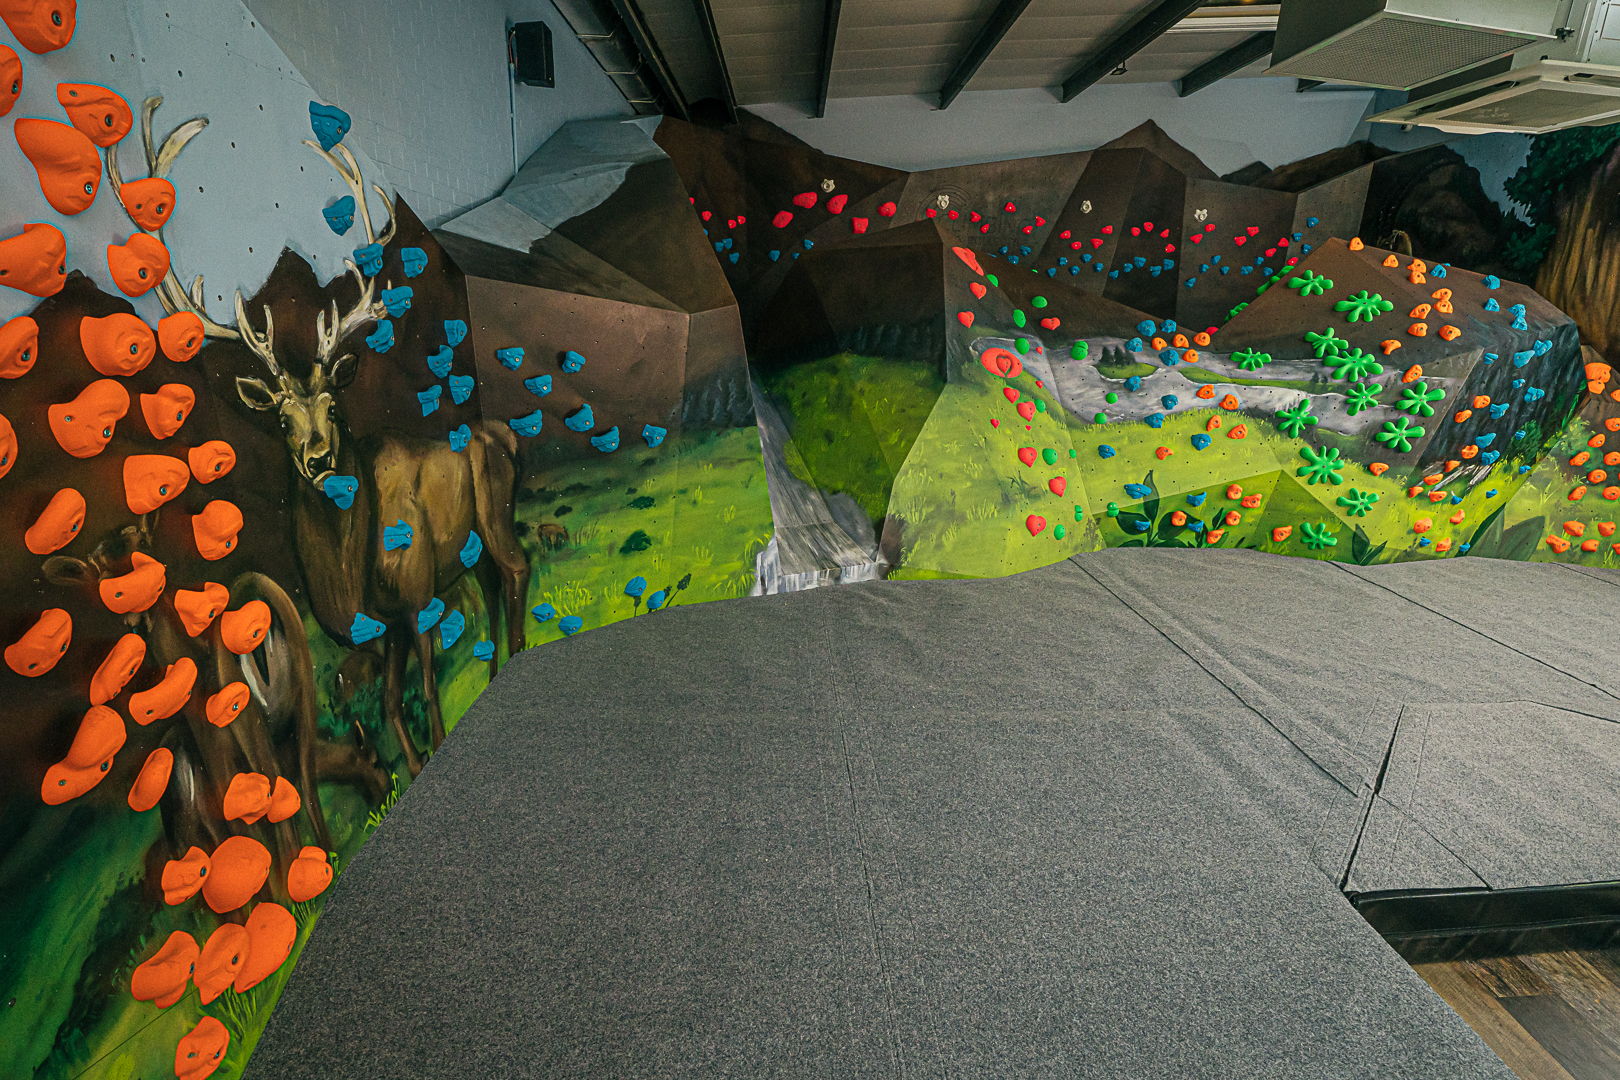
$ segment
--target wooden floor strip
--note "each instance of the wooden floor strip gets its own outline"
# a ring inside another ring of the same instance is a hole
[[[1415,969],[1429,984],[1522,1080],[1575,1080],[1567,1070],[1525,1030],[1523,1026],[1504,1008],[1496,995],[1470,970],[1467,961],[1415,965]]]

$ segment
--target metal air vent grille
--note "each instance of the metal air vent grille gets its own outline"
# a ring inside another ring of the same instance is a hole
[[[1270,73],[1371,86],[1408,89],[1496,57],[1533,42],[1533,37],[1381,16],[1311,51],[1275,64]]]

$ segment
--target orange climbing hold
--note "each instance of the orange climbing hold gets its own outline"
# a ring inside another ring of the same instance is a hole
[[[79,325],[80,343],[91,366],[103,376],[131,376],[146,368],[156,355],[157,341],[150,328],[136,316],[126,313],[115,313],[101,318],[83,317]]]
[[[22,117],[14,122],[14,133],[18,146],[34,167],[43,195],[52,208],[64,215],[75,215],[88,208],[94,200],[102,173],[102,161],[95,145],[82,132],[71,126],[57,121]]]
[[[236,680],[208,698],[205,708],[205,715],[212,725],[222,728],[227,726],[238,716],[249,700],[249,690],[245,683]]]
[[[1385,355],[1390,355],[1395,351],[1403,347],[1401,342],[1395,339],[1386,339],[1379,345]]]
[[[1568,501],[1577,501],[1586,495],[1588,488],[1584,485],[1579,485],[1571,491],[1568,497]]]
[[[1470,444],[1463,447],[1459,452],[1461,457],[1466,460],[1472,460],[1479,452],[1478,445]]]
[[[36,677],[46,674],[55,666],[71,643],[72,621],[68,611],[58,608],[45,610],[32,627],[4,651],[5,662],[15,673],[26,677]]]
[[[187,453],[188,463],[192,474],[200,484],[206,484],[227,474],[234,468],[236,457],[234,450],[229,444],[219,440],[211,440],[191,449]]]
[[[156,805],[166,790],[171,775],[174,760],[172,750],[160,747],[149,755],[127,797],[128,805],[137,812],[144,812]]]
[[[1563,523],[1563,528],[1564,532],[1572,536],[1579,537],[1583,536],[1585,531],[1585,525],[1581,522],[1572,520]]]
[[[1445,491],[1437,491],[1428,492],[1428,498],[1431,503],[1437,503],[1447,498],[1448,494]]]
[[[267,880],[272,858],[262,843],[249,837],[233,836],[223,841],[212,853],[210,870],[203,886],[203,899],[216,914],[224,914],[238,909],[263,887]]]
[[[41,788],[41,799],[48,805],[59,805],[90,791],[107,775],[114,757],[126,740],[126,731],[121,717],[113,710],[104,706],[91,706],[82,719],[66,757],[47,769]]]
[[[1169,343],[1162,337],[1155,336],[1150,342],[1150,346],[1153,351],[1161,351],[1169,347]]]
[[[71,402],[49,406],[47,413],[50,428],[59,445],[74,458],[87,458],[99,454],[111,439],[116,423],[128,412],[129,395],[120,384],[110,379],[102,379],[91,383]]]
[[[1200,386],[1195,392],[1195,396],[1201,399],[1213,399],[1215,393],[1213,384],[1206,383]]]
[[[195,637],[202,633],[224,609],[229,600],[228,590],[220,584],[207,581],[199,591],[177,590],[174,601],[175,608],[188,635]]]
[[[230,1034],[225,1025],[212,1016],[204,1016],[192,1030],[180,1040],[176,1050],[175,1069],[177,1080],[206,1080],[218,1068],[229,1046]]]
[[[1389,467],[1388,463],[1378,462],[1373,462],[1368,467],[1369,471],[1376,476],[1381,476],[1388,471]]]
[[[1414,498],[1424,493],[1424,488],[1420,485],[1408,487],[1407,492],[1408,497]]]
[[[133,125],[133,118],[130,107],[124,99],[107,88],[92,84],[58,83],[56,90],[57,99],[66,112],[72,125],[98,147],[104,148],[114,145],[130,132]]]
[[[1212,415],[1206,423],[1206,432],[1212,433],[1218,430],[1222,427],[1222,423],[1221,418],[1217,415]]]
[[[1399,267],[1399,260],[1396,255],[1391,254],[1384,259],[1383,265],[1387,267]]]
[[[220,618],[221,642],[232,652],[238,655],[245,655],[264,643],[271,621],[270,607],[261,600],[252,600],[235,610],[224,612]],[[1061,490],[1057,488],[1056,493],[1061,494]]]
[[[1596,525],[1598,531],[1601,536],[1606,537],[1614,535],[1616,528],[1616,523],[1612,522],[1601,522]]]
[[[1349,250],[1354,251],[1362,250],[1365,246],[1362,240],[1358,237],[1354,237],[1349,241],[1348,246]]]
[[[174,187],[167,179],[155,178],[124,182],[119,191],[119,198],[130,217],[141,229],[156,232],[165,226],[175,206],[176,194]]]
[[[236,774],[229,783],[222,805],[222,811],[226,820],[241,820],[246,824],[254,824],[269,811],[272,786],[270,779],[262,774],[248,772]]]
[[[1415,271],[1409,273],[1408,279],[1411,284],[1423,284],[1427,282],[1425,274]]]
[[[1237,500],[1241,498],[1243,493],[1242,486],[1235,484],[1231,484],[1226,488],[1225,497],[1230,500]]]
[[[1461,336],[1461,332],[1457,327],[1447,324],[1442,326],[1437,333],[1441,339],[1449,342],[1454,340]]]
[[[195,940],[185,931],[173,931],[157,953],[136,968],[131,979],[131,994],[136,1001],[150,1001],[159,1008],[166,1008],[176,1003],[184,993],[200,953]]]
[[[1620,466],[1620,451],[1611,451],[1602,458],[1604,464],[1611,467]]]
[[[333,877],[332,867],[324,850],[313,846],[305,846],[288,870],[287,889],[289,897],[296,902],[305,902],[317,896],[327,888]]]
[[[1251,509],[1257,507],[1261,504],[1263,497],[1262,493],[1255,493],[1243,497],[1240,506]]]
[[[1558,536],[1549,536],[1545,539],[1547,544],[1554,552],[1562,554],[1568,550],[1570,546],[1570,542]]]
[[[981,277],[985,276],[984,271],[978,261],[974,252],[962,247],[953,247],[952,251],[965,264]]]
[[[1603,498],[1612,501],[1620,499],[1620,486],[1610,486],[1605,488],[1601,494]]]
[[[1188,338],[1184,334],[1178,333],[1173,336],[1172,345],[1178,349],[1185,349],[1189,348],[1191,344]]]
[[[1210,334],[1204,331],[1199,331],[1193,337],[1193,344],[1201,348],[1210,346],[1212,340]]]
[[[247,960],[252,945],[245,927],[234,923],[227,922],[219,925],[205,943],[199,955],[193,977],[199,992],[199,1002],[205,1006],[228,989]],[[205,884],[205,891],[215,881],[218,870],[216,859],[216,868]]]
[[[1465,511],[1460,509],[1448,519],[1452,525],[1461,524],[1465,519]]]
[[[1421,303],[1409,313],[1409,318],[1420,320],[1426,318],[1431,310],[1431,305],[1427,303]]]
[[[203,558],[212,561],[221,559],[235,550],[239,532],[245,523],[240,510],[232,502],[217,500],[208,504],[200,514],[193,516],[192,521],[194,536],[198,549]]]
[[[190,471],[187,465],[179,459],[162,455],[129,455],[123,463],[123,477],[126,502],[131,512],[138,515],[149,513],[178,496],[186,487],[190,479]]]
[[[1238,440],[1246,438],[1248,430],[1245,424],[1238,424],[1227,433],[1227,438]]]
[[[1484,395],[1478,395],[1473,398],[1471,406],[1475,409],[1482,409],[1489,406],[1491,402],[1491,397]]]
[[[1172,525],[1178,527],[1184,526],[1188,519],[1186,513],[1180,510],[1176,510],[1171,513],[1170,517]]]
[[[1431,294],[1431,298],[1440,301],[1448,301],[1452,299],[1453,295],[1452,290],[1442,287]]]
[[[272,902],[264,902],[257,905],[247,920],[246,929],[250,942],[247,961],[238,973],[232,987],[238,993],[245,993],[279,969],[290,954],[297,937],[297,925],[293,915],[280,905]]]
[[[1460,461],[1453,459],[1445,462],[1445,471],[1449,472],[1453,471],[1459,467],[1461,463]]]
[[[195,662],[186,656],[167,666],[163,680],[147,690],[134,693],[129,700],[129,712],[136,723],[143,726],[173,715],[188,701],[198,673]]]
[[[98,585],[100,597],[107,608],[117,614],[146,611],[156,602],[165,588],[166,572],[164,564],[137,550],[130,555],[133,570],[120,576],[103,578]]]
[[[1412,531],[1420,534],[1429,531],[1433,526],[1433,522],[1431,518],[1424,517],[1417,520],[1412,527]]]
[[[137,231],[122,245],[110,245],[106,248],[110,274],[117,287],[128,296],[139,297],[154,289],[169,271],[170,255],[165,245],[153,235]]]
[[[1189,349],[1182,354],[1181,358],[1184,363],[1195,364],[1199,362],[1200,358],[1198,353],[1195,350]]]
[[[1224,534],[1225,529],[1215,529],[1209,531],[1206,535],[1205,540],[1206,544],[1212,546],[1220,542]]]
[[[977,281],[969,282],[969,289],[976,299],[983,299],[987,294],[987,287],[983,284]]]
[[[1612,417],[1604,421],[1605,428],[1611,432],[1620,432],[1620,417]]]
[[[32,554],[45,555],[58,550],[70,542],[78,535],[86,513],[86,504],[81,494],[73,488],[64,488],[57,491],[35,522],[24,534],[25,545]]]
[[[1419,322],[1410,325],[1407,332],[1410,336],[1422,337],[1427,335],[1428,329],[1426,323]]]
[[[67,45],[73,36],[76,23],[76,0],[0,0],[0,17],[22,45],[34,54],[42,54],[62,48]]]
[[[1579,467],[1583,466],[1590,460],[1591,456],[1590,452],[1586,451],[1581,451],[1569,459],[1569,464],[1573,467]]]
[[[1236,510],[1228,510],[1223,518],[1224,524],[1228,527],[1233,527],[1241,523],[1242,516],[1240,512]]]
[[[1409,383],[1417,380],[1423,376],[1423,368],[1419,365],[1413,365],[1402,375],[1402,383]]]
[[[1159,446],[1155,451],[1157,458],[1162,461],[1165,460],[1175,452],[1172,449],[1164,446]]]
[[[126,633],[115,644],[92,677],[89,698],[93,705],[104,705],[119,694],[144,661],[147,649],[146,641],[136,633]]]
[[[1587,445],[1593,448],[1601,448],[1605,443],[1606,437],[1602,432],[1594,435],[1588,440]]]
[[[1240,408],[1241,404],[1238,398],[1232,394],[1226,394],[1219,403],[1221,408],[1230,411]]]
[[[184,902],[200,891],[209,872],[210,860],[200,848],[192,846],[182,859],[168,861],[165,865],[160,882],[166,904],[173,906]]]
[[[1434,310],[1438,314],[1449,315],[1454,313],[1454,308],[1450,300],[1442,299],[1436,302]]]
[[[1435,548],[1437,552],[1444,553],[1450,550],[1452,543],[1452,538],[1447,537],[1436,540],[1435,544]]]
[[[30,223],[23,225],[23,233],[0,242],[0,285],[6,285],[37,297],[48,297],[60,292],[65,283],[67,252],[66,238],[59,229],[47,223]]]
[[[1464,409],[1455,414],[1454,419],[1455,423],[1462,423],[1467,421],[1473,414],[1472,410],[1468,409]]]
[[[1273,542],[1281,543],[1287,540],[1291,535],[1293,530],[1291,526],[1278,526],[1273,529],[1271,535]]]
[[[13,318],[0,328],[0,378],[13,379],[21,377],[33,368],[38,356],[38,324],[33,318],[24,315]]]
[[[1588,473],[1586,478],[1590,484],[1595,485],[1604,483],[1608,478],[1607,471],[1600,469],[1595,469]]]
[[[291,817],[301,809],[302,801],[295,787],[284,777],[278,777],[271,795],[267,819],[273,823],[278,823]]]
[[[149,430],[154,438],[161,440],[170,437],[181,428],[195,403],[195,393],[188,385],[176,383],[162,385],[156,394],[144,394],[140,396],[141,409]]]

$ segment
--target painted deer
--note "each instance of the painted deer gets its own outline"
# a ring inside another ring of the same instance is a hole
[[[432,633],[416,633],[416,613],[453,588],[466,571],[459,554],[474,530],[483,540],[484,555],[473,565],[494,639],[498,615],[504,615],[509,657],[524,648],[523,612],[531,570],[513,529],[516,441],[508,426],[487,421],[472,426],[471,442],[459,453],[448,442],[383,435],[361,440],[350,436],[336,396],[354,377],[359,362],[348,343],[387,312],[376,294],[376,277],[345,261],[360,290],[357,302],[340,317],[337,302],[316,316],[316,350],[304,379],[290,373],[277,355],[272,315],[265,305],[263,331],[253,328],[239,290],[235,297],[236,328],[217,325],[206,315],[201,277],[186,292],[172,270],[156,291],[166,312],[189,311],[201,318],[208,337],[240,341],[263,363],[268,377],[237,377],[237,394],[250,409],[277,413],[295,472],[292,497],[296,548],[312,611],[325,632],[336,641],[349,641],[357,613],[383,622],[384,711],[414,778],[423,762],[404,721],[404,679],[411,650],[418,659],[434,751],[442,744],[444,725],[434,670]],[[392,212],[381,233],[374,230],[359,164],[341,142],[330,151],[306,140],[341,176],[352,191],[367,243],[386,247],[395,234]],[[158,177],[208,121],[198,117],[177,128],[154,153],[151,142],[151,114],[163,99],[154,97],[142,105],[142,130],[151,174]],[[354,476],[359,482],[350,508],[340,508],[323,490],[324,481],[333,476]],[[383,529],[401,519],[411,526],[414,538],[408,547],[387,549]],[[116,148],[108,148],[109,178],[117,195]],[[498,655],[491,658],[491,676],[498,670]],[[372,185],[387,206],[387,193]]]

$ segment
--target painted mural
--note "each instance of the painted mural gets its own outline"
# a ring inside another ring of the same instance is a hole
[[[691,604],[868,580],[1006,575],[1107,546],[1235,547],[1357,563],[1483,555],[1620,567],[1620,392],[1606,358],[1613,307],[1605,265],[1616,128],[1540,138],[1516,184],[1531,223],[1502,216],[1444,150],[1399,155],[1360,145],[1244,178],[1220,178],[1150,123],[1095,151],[914,173],[826,156],[752,117],[721,130],[668,119],[568,124],[522,168],[501,196],[432,230],[370,176],[341,103],[273,101],[263,123],[179,111],[112,60],[102,83],[48,77],[82,32],[71,3],[0,5],[18,49],[0,47],[15,108],[11,202],[28,208],[0,243],[0,429],[0,676],[9,705],[0,732],[0,1075],[51,1079],[239,1076],[342,871],[499,671],[524,649]],[[217,263],[219,225],[187,231],[207,195],[188,161],[242,143],[269,179],[320,194],[260,210],[286,226],[287,243],[239,272]]]

